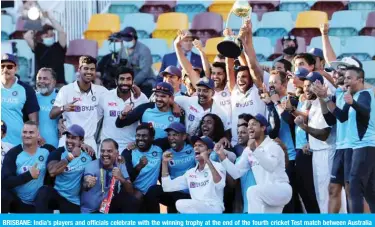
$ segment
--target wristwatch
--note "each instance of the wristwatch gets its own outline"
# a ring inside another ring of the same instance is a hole
[[[322,100],[327,103],[328,102],[331,100],[330,97],[327,97]]]
[[[61,112],[64,112],[64,107],[63,105],[60,109]]]

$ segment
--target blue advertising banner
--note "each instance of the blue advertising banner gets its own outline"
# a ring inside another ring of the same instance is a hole
[[[97,214],[21,214],[0,214],[1,223],[0,226],[41,226],[64,227],[73,226],[77,227],[86,226],[146,226],[185,227],[222,226],[373,226],[375,221],[375,214],[369,214],[357,215],[345,214],[341,215],[339,214],[331,215],[319,214],[315,215],[299,214],[228,214],[208,215],[196,214],[198,215],[175,214],[131,214],[124,214],[109,215]]]

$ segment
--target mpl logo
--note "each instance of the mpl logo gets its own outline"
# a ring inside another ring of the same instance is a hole
[[[82,101],[80,97],[73,97],[73,102],[80,101]]]
[[[117,106],[117,103],[115,102],[110,102],[109,101],[108,106],[114,107]]]
[[[75,112],[81,112],[81,107],[79,106],[75,106]]]
[[[192,106],[191,105],[189,109],[193,111],[194,112],[198,113],[198,110]]]

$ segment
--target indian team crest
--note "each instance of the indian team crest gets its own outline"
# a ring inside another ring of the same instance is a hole
[[[17,91],[13,91],[12,94],[13,96],[17,96],[18,94],[18,92]]]
[[[204,177],[208,177],[208,172],[204,172]]]
[[[92,96],[92,101],[95,102],[96,100],[96,96]]]
[[[225,92],[223,92],[221,93],[222,97],[226,97],[227,95],[227,93]]]
[[[52,106],[54,104],[55,100],[56,99],[52,99],[51,102]]]
[[[170,122],[173,122],[174,118],[173,116],[169,116],[168,119]]]
[[[190,149],[186,151],[186,154],[191,154],[193,150],[191,149]]]
[[[81,157],[81,161],[84,162],[86,162],[86,158],[85,157]]]
[[[42,162],[43,160],[44,162],[44,157],[42,155],[38,157],[38,160]]]
[[[152,154],[153,157],[156,157],[157,156],[157,152],[155,151],[153,151]]]
[[[2,151],[1,154],[3,156],[5,156],[6,153],[4,152],[6,151]]]

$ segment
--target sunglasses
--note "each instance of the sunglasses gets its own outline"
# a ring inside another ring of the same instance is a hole
[[[296,40],[296,37],[292,35],[288,36],[284,36],[283,39],[286,40]]]
[[[16,66],[12,65],[1,65],[1,69],[4,69],[5,67],[9,70],[11,70]]]

